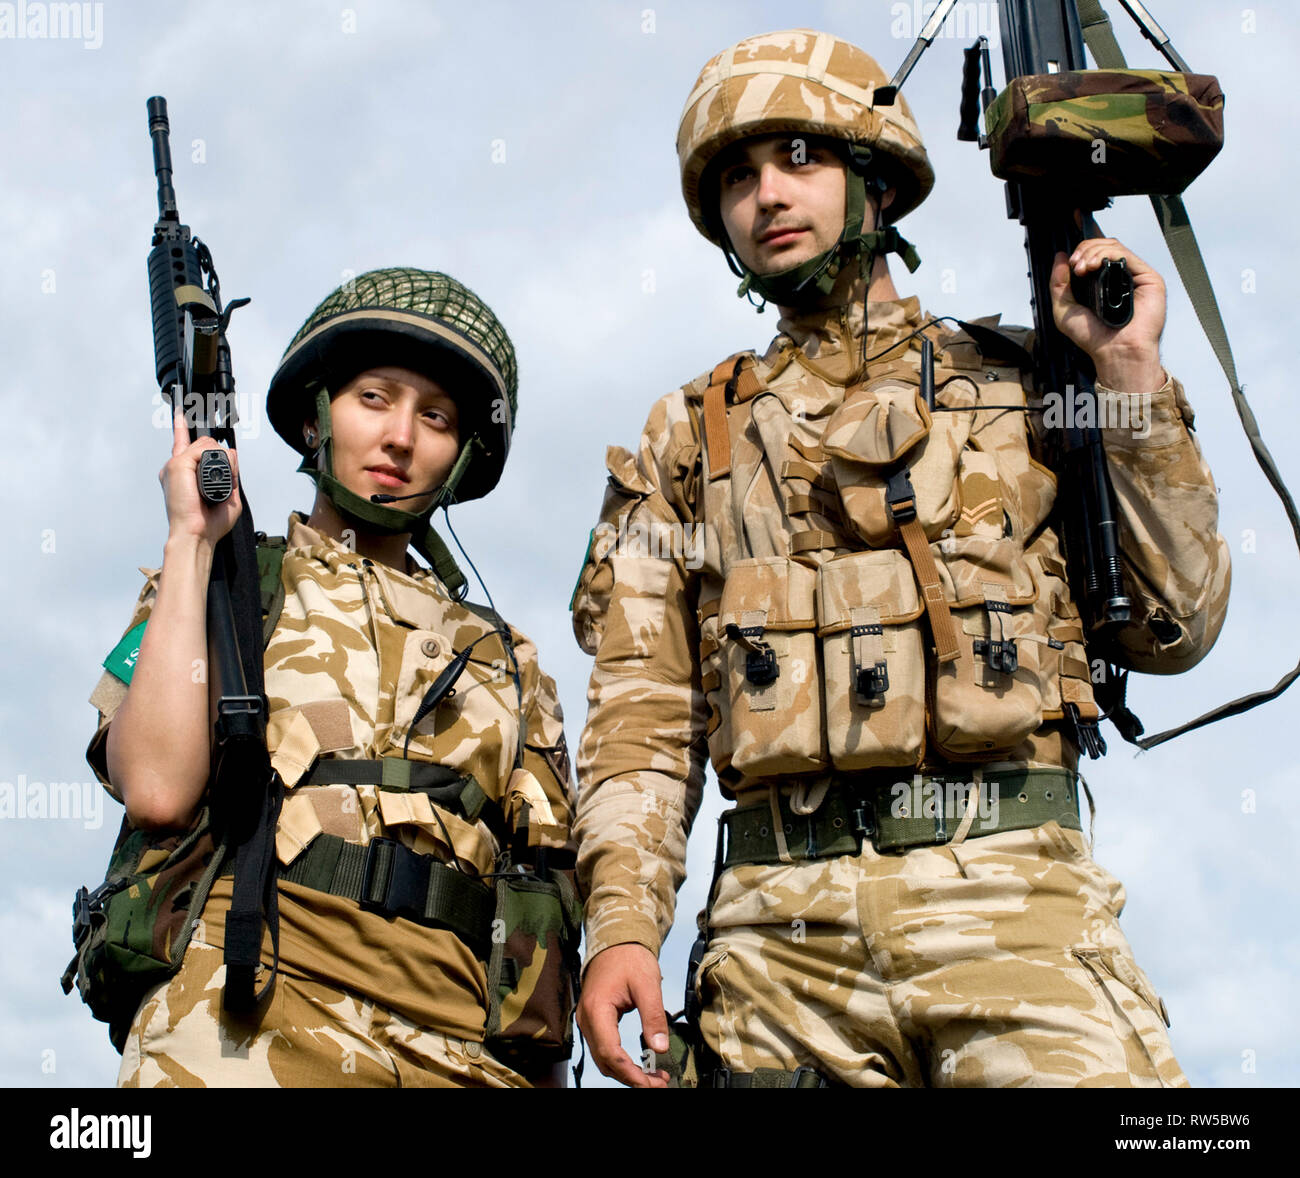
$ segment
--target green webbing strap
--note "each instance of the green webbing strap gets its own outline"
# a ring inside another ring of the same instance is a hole
[[[1207,271],[1181,197],[1152,194],[1150,198],[1169,251],[1204,332],[1228,380],[1235,407],[1259,467],[1281,501],[1300,551],[1300,514],[1259,431],[1258,424],[1240,386],[1227,335]],[[1145,750],[1228,716],[1240,714],[1281,695],[1300,675],[1300,661],[1270,689],[1242,696],[1177,727],[1141,739],[1125,738]],[[1077,0],[1085,41],[1098,65],[1104,69],[1128,68],[1099,0]]]
[[[911,274],[919,268],[921,260],[913,244],[902,237],[895,226],[890,225],[883,228],[861,235],[861,240],[870,256],[892,252],[898,254]]]
[[[262,612],[264,616],[263,623],[263,644],[268,644],[275,630],[285,599],[285,592],[280,576],[286,548],[286,539],[282,537],[268,537],[260,533],[255,536]]]
[[[363,846],[321,833],[288,867],[281,867],[279,879],[355,901],[388,917],[401,916],[423,925],[444,928],[454,933],[483,960],[487,958],[495,903],[494,892],[482,882],[430,856],[420,855],[389,839],[375,839]]]
[[[818,1072],[811,1068],[805,1067],[792,1071],[769,1068],[761,1068],[749,1073],[741,1073],[723,1069],[715,1073],[714,1087],[721,1088],[754,1089],[778,1089],[827,1088],[831,1086]]]
[[[1125,60],[1115,37],[1108,17],[1098,0],[1078,0],[1077,6],[1085,42],[1101,68],[1125,68]]]
[[[953,837],[973,796],[968,793],[972,775],[925,773],[890,782],[889,775],[870,785],[845,780],[833,784],[821,806],[810,815],[795,814],[784,795],[777,800],[788,854],[795,862],[857,854],[866,835],[878,853],[900,852],[912,847],[941,845]],[[1066,829],[1080,830],[1075,773],[1065,769],[1027,768],[983,772],[977,809],[966,838],[1034,828],[1053,820]],[[724,869],[745,864],[774,864],[783,862],[773,828],[771,804],[766,801],[726,811],[720,820],[727,833]]]
[[[407,760],[402,758],[364,759],[321,758],[300,782],[300,786],[345,785],[369,784],[396,791],[417,791],[425,794],[438,805],[461,814],[468,822],[475,822],[481,817],[500,842],[505,836],[505,817],[500,805],[492,800],[473,776],[440,764]]]

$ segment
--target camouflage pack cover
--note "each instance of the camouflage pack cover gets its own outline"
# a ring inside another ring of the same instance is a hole
[[[730,144],[749,137],[788,132],[825,136],[870,147],[897,194],[883,219],[894,222],[922,202],[933,186],[935,178],[907,101],[900,97],[890,106],[873,107],[874,90],[890,81],[875,60],[852,44],[825,33],[800,28],[746,38],[711,59],[703,69],[684,107],[677,138],[683,195],[696,228],[711,241],[721,246],[715,211],[701,203],[713,197],[701,183],[710,163]]]
[[[1022,181],[1048,180],[1067,189],[1101,197],[1135,194],[1170,194],[1182,192],[1213,159],[1223,145],[1223,95],[1215,77],[1156,70],[1096,70],[1025,76],[1012,80],[989,108],[986,118],[993,173],[1001,178]]]
[[[217,845],[209,824],[209,810],[204,807],[191,830],[158,834],[132,828],[124,818],[104,882],[92,898],[84,921],[74,923],[76,954],[65,975],[64,988],[70,991],[73,972],[79,992],[95,1018],[108,1023],[111,1043],[121,1053],[134,1015],[147,991],[177,972],[224,856],[224,845]]]
[[[504,1062],[521,1061],[534,1064],[540,1061],[568,1059],[571,1054],[573,1015],[577,1000],[578,945],[581,934],[582,908],[568,874],[552,870],[546,878],[536,875],[505,875],[497,880],[492,953],[488,968],[489,1012],[484,1038],[493,1054]]]
[[[438,381],[456,401],[461,416],[461,446],[476,432],[486,452],[476,456],[457,487],[458,500],[482,497],[497,484],[509,451],[517,409],[518,372],[514,347],[502,324],[483,300],[457,280],[443,273],[405,267],[372,270],[342,284],[315,308],[289,344],[268,389],[267,414],[278,434],[300,454],[308,454],[301,427],[314,413],[314,385],[322,383],[332,392],[369,367],[392,365],[408,367]]]

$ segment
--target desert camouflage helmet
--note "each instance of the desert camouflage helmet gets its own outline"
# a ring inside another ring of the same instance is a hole
[[[724,245],[712,177],[702,186],[708,167],[729,144],[749,137],[787,132],[826,136],[871,149],[871,164],[898,192],[882,219],[893,223],[922,202],[933,186],[934,176],[908,104],[900,95],[892,105],[873,106],[874,91],[890,81],[875,60],[852,44],[825,33],[808,30],[788,30],[747,38],[708,61],[683,109],[677,140],[683,194],[694,224],[712,243]]]
[[[367,368],[391,365],[409,368],[437,381],[456,400],[460,421],[461,460],[443,499],[468,500],[486,495],[498,482],[509,450],[517,406],[517,368],[513,344],[491,309],[463,284],[446,275],[407,267],[369,271],[341,285],[316,307],[290,343],[271,382],[267,399],[267,413],[278,434],[293,448],[307,457],[302,424],[315,415],[320,392],[333,393]]]

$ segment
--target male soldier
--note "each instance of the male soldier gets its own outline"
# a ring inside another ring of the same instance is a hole
[[[723,250],[746,290],[780,306],[779,333],[763,357],[735,356],[654,405],[636,454],[612,447],[602,520],[575,596],[575,633],[596,660],[579,763],[579,870],[587,898],[588,965],[579,1019],[600,1069],[630,1085],[665,1086],[668,1073],[643,1071],[618,1046],[617,1019],[635,1005],[653,1048],[668,1046],[656,956],[673,917],[689,828],[702,796],[706,744],[722,789],[737,805],[726,814],[694,983],[702,1004],[703,1082],[742,1087],[835,1083],[859,1086],[1186,1085],[1165,1033],[1164,1008],[1119,931],[1123,887],[1092,860],[1080,830],[1077,759],[1099,716],[1058,539],[1048,522],[1057,480],[1038,460],[1044,415],[1025,412],[1027,377],[994,336],[942,330],[895,290],[885,252],[912,253],[893,225],[927,195],[934,177],[906,102],[872,109],[873,90],[889,79],[861,50],[825,34],[795,30],[747,39],[708,62],[686,106],[677,138],[684,195],[696,228]],[[1132,620],[1116,641],[1129,667],[1168,674],[1192,666],[1213,644],[1225,614],[1229,571],[1211,476],[1189,431],[1192,410],[1157,355],[1166,307],[1161,277],[1117,241],[1099,238],[1055,259],[1051,292],[1058,327],[1094,361],[1102,420],[1131,423],[1105,432]],[[1122,257],[1135,279],[1134,317],[1112,331],[1072,299],[1069,280]],[[918,393],[922,335],[935,344],[933,407]]]

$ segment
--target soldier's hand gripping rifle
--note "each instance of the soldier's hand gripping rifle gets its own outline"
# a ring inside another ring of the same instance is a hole
[[[259,962],[263,921],[271,927],[273,945],[277,939],[273,850],[281,790],[267,751],[260,587],[252,515],[241,484],[242,510],[233,528],[215,547],[207,599],[207,633],[214,714],[208,796],[214,828],[222,831],[235,858],[234,895],[227,925],[225,1006],[244,1011],[256,1002],[253,977]],[[158,214],[148,264],[157,378],[163,393],[184,416],[192,441],[205,436],[234,449],[235,387],[226,332],[231,313],[249,300],[239,298],[223,310],[218,279],[209,249],[180,221],[173,185],[166,100],[152,96],[147,104],[158,190]],[[236,480],[224,448],[205,449],[198,468],[199,492],[208,503],[220,503],[230,496]]]

